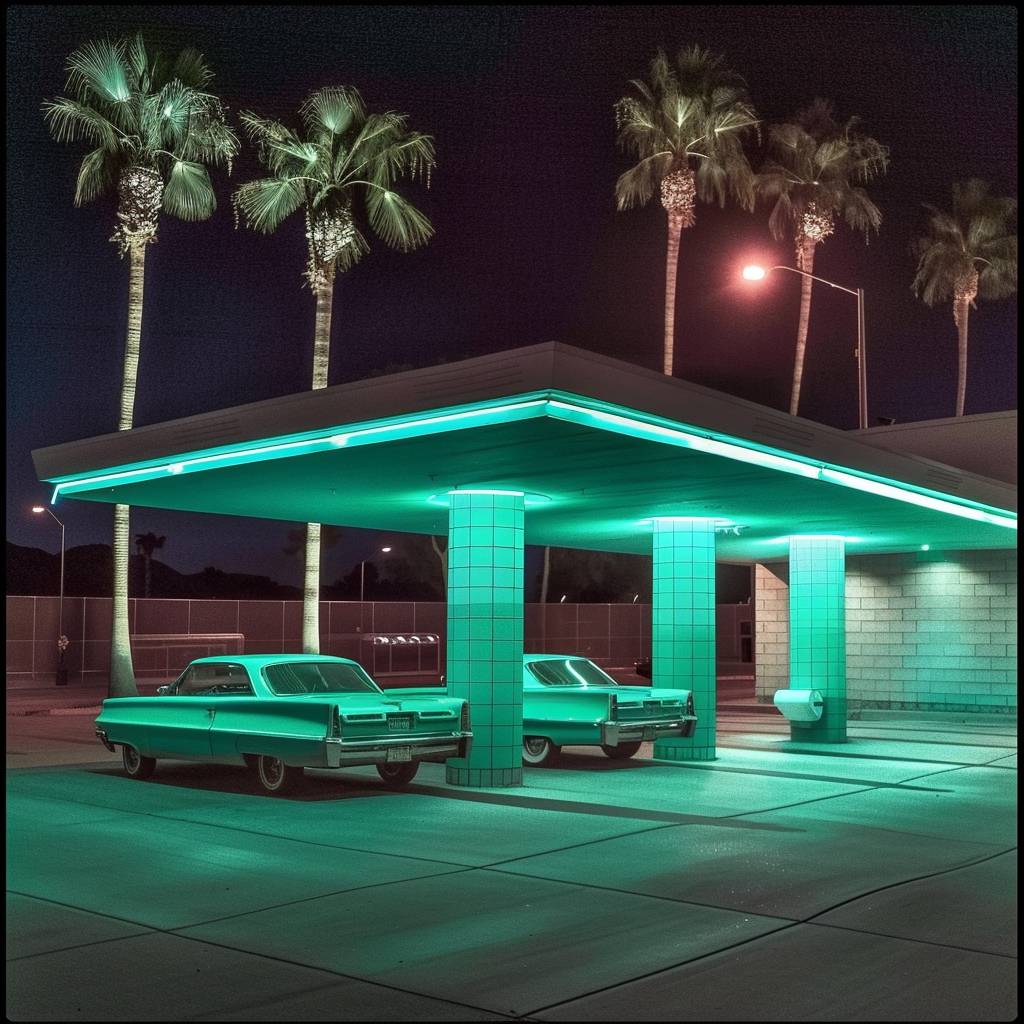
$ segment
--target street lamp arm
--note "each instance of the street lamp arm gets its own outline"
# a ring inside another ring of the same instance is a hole
[[[848,288],[807,272],[791,267],[784,265],[779,265],[768,268],[769,272],[780,269],[789,271],[822,283],[833,288],[837,289],[856,296],[858,295],[858,290]]]

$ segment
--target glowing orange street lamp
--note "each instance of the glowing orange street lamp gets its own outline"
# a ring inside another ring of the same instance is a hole
[[[857,300],[857,344],[856,355],[858,363],[858,416],[860,429],[867,429],[866,358],[865,343],[864,293],[862,288],[851,289],[817,276],[789,266],[779,265],[766,268],[758,265],[747,265],[742,272],[743,278],[750,281],[761,281],[773,270],[785,270],[822,283],[855,296]]]

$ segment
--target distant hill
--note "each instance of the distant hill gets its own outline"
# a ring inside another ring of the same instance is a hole
[[[172,598],[211,598],[265,600],[287,600],[301,598],[300,588],[281,584],[266,576],[224,572],[210,566],[198,573],[183,575],[155,557],[151,564],[151,597]],[[18,595],[58,594],[59,589],[59,556],[39,549],[20,546],[7,541],[7,594]],[[109,545],[92,544],[69,548],[65,555],[65,596],[111,597],[112,557]],[[144,592],[144,559],[139,555],[131,555],[129,570],[129,597],[142,597]]]

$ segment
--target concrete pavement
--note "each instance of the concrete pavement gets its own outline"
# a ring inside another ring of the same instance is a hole
[[[425,766],[406,793],[385,791],[371,769],[312,773],[296,798],[258,796],[244,769],[162,761],[151,783],[124,779],[117,760],[92,739],[90,713],[8,715],[7,1016],[15,1020],[1013,1020],[1016,1015],[1016,721],[958,723],[901,716],[851,723],[849,744],[805,749],[791,741],[782,719],[741,707],[720,717],[718,761],[681,766],[643,759],[615,763],[582,748],[567,750],[555,769],[527,769],[521,790],[463,790],[445,785],[441,766]]]

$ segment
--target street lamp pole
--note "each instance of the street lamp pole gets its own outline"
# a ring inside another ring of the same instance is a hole
[[[60,557],[59,596],[58,613],[58,645],[63,637],[63,608],[65,565],[65,527],[63,523],[47,506],[33,506],[32,511],[36,514],[46,512],[56,521],[60,528],[61,534]],[[67,679],[62,679],[60,669],[58,669],[58,683],[64,683]],[[60,652],[61,663],[63,661],[63,648]]]
[[[855,296],[857,303],[857,348],[855,353],[858,364],[858,420],[860,429],[866,429],[868,424],[864,302],[864,292],[862,288],[852,289],[804,271],[784,265],[778,265],[766,268],[750,266],[744,269],[743,276],[750,280],[761,279],[774,270],[785,270],[819,282],[833,288]]]
[[[363,603],[364,599],[365,565],[367,559],[363,559],[360,564],[360,602]],[[381,552],[387,554],[393,549],[389,546],[385,546],[380,549]]]

